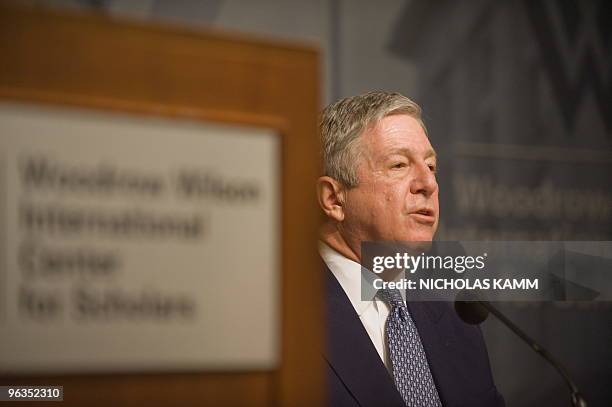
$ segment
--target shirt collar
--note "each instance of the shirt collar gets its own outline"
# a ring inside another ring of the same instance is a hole
[[[373,298],[362,299],[361,290],[361,283],[363,278],[361,264],[358,263],[344,256],[323,242],[319,241],[319,252],[324,261],[343,289],[357,313],[360,317],[374,303]]]
[[[362,284],[370,284],[375,279],[379,277],[376,274],[364,268],[358,263],[346,257],[320,240],[319,242],[319,252],[322,258],[345,292],[351,303],[359,316],[378,301],[373,290],[366,290],[367,297],[362,297]],[[394,281],[397,281],[405,277],[405,273],[400,273]],[[406,294],[404,290],[399,290],[402,296],[406,301]]]

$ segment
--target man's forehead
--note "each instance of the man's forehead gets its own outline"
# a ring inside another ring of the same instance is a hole
[[[420,122],[412,116],[404,114],[399,114],[385,117],[364,131],[362,138],[374,153],[391,154],[395,153],[407,155],[414,154],[422,155],[427,158],[436,156],[436,153],[431,144]]]

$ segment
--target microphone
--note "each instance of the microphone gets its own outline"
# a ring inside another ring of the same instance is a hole
[[[570,389],[572,406],[575,407],[587,407],[587,403],[579,392],[575,383],[571,378],[566,368],[547,351],[530,337],[489,302],[480,300],[465,301],[466,293],[459,293],[455,302],[455,309],[460,318],[468,324],[477,325],[486,320],[489,314],[492,314],[526,343],[537,353],[553,366],[562,377]]]

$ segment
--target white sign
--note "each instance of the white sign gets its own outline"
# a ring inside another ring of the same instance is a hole
[[[279,323],[280,139],[272,130],[83,110],[0,103],[0,373],[115,371],[272,369],[279,363]]]

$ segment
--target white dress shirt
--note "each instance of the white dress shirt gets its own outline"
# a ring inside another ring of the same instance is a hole
[[[319,244],[319,252],[322,258],[345,292],[363,325],[386,368],[392,373],[392,367],[389,355],[387,342],[385,339],[385,323],[390,311],[388,305],[377,298],[366,299],[362,299],[361,292],[362,275],[361,264],[347,258],[321,241]],[[367,284],[366,280],[363,281]]]

